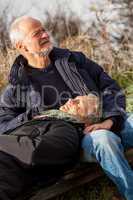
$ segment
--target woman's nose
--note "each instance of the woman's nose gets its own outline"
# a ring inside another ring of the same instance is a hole
[[[73,102],[73,100],[71,99],[68,100],[68,105],[71,105]]]

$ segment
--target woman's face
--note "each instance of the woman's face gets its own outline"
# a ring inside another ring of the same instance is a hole
[[[60,110],[61,110],[68,113],[76,116],[82,118],[84,118],[93,113],[96,113],[98,109],[98,105],[99,103],[98,98],[94,95],[90,94],[90,95],[81,96],[77,96],[77,97],[73,99],[69,99],[66,103],[65,105],[61,106]]]

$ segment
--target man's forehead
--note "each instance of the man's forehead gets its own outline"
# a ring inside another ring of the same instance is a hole
[[[40,21],[35,19],[34,19],[30,18],[32,19],[23,20],[20,24],[20,28],[25,34],[29,34],[29,33],[34,31],[39,28],[43,26],[42,25]]]

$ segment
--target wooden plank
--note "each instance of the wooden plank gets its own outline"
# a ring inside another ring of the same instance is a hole
[[[82,164],[73,169],[69,171],[57,182],[48,187],[44,187],[44,188],[38,190],[32,197],[28,198],[30,200],[48,200],[56,197],[64,193],[77,187],[82,186],[85,184],[95,180],[100,177],[104,175],[103,171],[97,163],[88,163],[86,164]],[[133,164],[133,149],[131,149],[127,151],[125,155],[130,163]]]
[[[90,182],[95,179],[102,176],[103,174],[102,170],[96,164],[94,168],[89,168],[89,166],[88,164],[87,170],[84,171],[84,173],[80,173],[80,177],[77,170],[75,173],[71,174],[70,177],[65,177],[61,180],[55,184],[51,186],[44,189],[42,189],[36,193],[37,194],[33,197],[29,199],[31,200],[48,200],[52,198],[56,197],[62,194],[79,186],[81,186],[85,184],[86,183]]]

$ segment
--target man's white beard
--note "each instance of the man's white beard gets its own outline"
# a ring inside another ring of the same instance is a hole
[[[42,57],[43,55],[43,57],[48,56],[52,49],[53,49],[53,45],[52,44],[49,48],[43,51],[37,52],[31,52],[34,56],[38,56]]]

